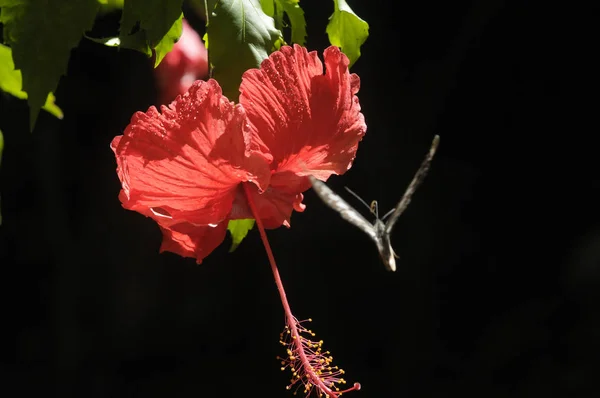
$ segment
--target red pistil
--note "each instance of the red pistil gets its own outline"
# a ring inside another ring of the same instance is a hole
[[[304,385],[308,397],[313,390],[313,386],[317,388],[321,396],[327,396],[331,398],[336,398],[346,392],[361,389],[360,383],[355,383],[350,389],[340,390],[334,383],[346,383],[340,376],[345,372],[336,366],[331,366],[332,358],[327,351],[323,352],[321,348],[323,341],[315,342],[303,335],[315,336],[313,332],[305,328],[294,316],[291,310],[275,260],[261,219],[258,214],[248,183],[243,183],[244,189],[251,212],[255,217],[257,226],[267,254],[286,317],[286,327],[281,337],[281,343],[287,347],[288,358],[282,360],[282,364],[288,364],[281,369],[289,367],[293,373],[292,383],[288,386],[288,390],[300,380]]]

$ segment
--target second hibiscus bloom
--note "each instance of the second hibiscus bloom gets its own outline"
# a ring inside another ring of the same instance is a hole
[[[117,172],[122,184],[120,199],[126,209],[134,210],[154,219],[160,226],[164,237],[161,251],[169,251],[201,261],[224,240],[229,220],[254,218],[248,207],[242,184],[248,184],[260,217],[267,229],[289,224],[292,211],[304,211],[302,192],[311,187],[305,175],[312,175],[324,181],[332,174],[342,174],[350,168],[360,141],[365,133],[366,127],[356,94],[359,89],[359,77],[348,72],[348,58],[335,47],[328,47],[324,53],[325,72],[317,54],[297,45],[283,47],[264,60],[260,68],[246,71],[241,82],[239,104],[235,104],[222,95],[221,88],[215,80],[195,82],[188,91],[159,112],[155,107],[135,114],[123,135],[115,137],[111,145],[117,160]]]

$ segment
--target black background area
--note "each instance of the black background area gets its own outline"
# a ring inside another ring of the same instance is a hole
[[[355,397],[477,396],[482,397],[599,397],[600,261],[599,179],[596,143],[597,91],[593,80],[598,69],[590,60],[597,47],[597,22],[590,10],[569,6],[493,0],[485,2],[418,2],[350,1],[355,12],[370,23],[370,35],[352,71],[362,78],[359,98],[369,128],[350,172],[330,179],[328,185],[358,206],[342,187],[348,186],[368,201],[378,199],[382,213],[395,206],[436,133],[442,140],[429,175],[395,229],[392,240],[399,257],[397,273],[386,272],[371,241],[329,209],[310,190],[306,194],[307,211],[292,216],[292,227],[268,231],[293,310],[299,318],[313,317],[313,328],[352,382],[361,381],[363,388]],[[119,186],[109,142],[122,133],[134,111],[147,109],[155,100],[151,62],[143,54],[109,48],[84,40],[72,53],[67,76],[61,80],[56,100],[67,116],[61,122],[42,111],[35,132],[29,134],[27,103],[2,95],[0,102],[0,126],[5,136],[5,152],[0,171],[3,224],[0,228],[0,247],[2,322],[1,373],[4,396],[133,397],[292,396],[285,388],[290,375],[280,371],[276,356],[284,353],[277,340],[285,319],[262,244],[255,229],[232,255],[227,240],[200,265],[171,253],[158,254],[162,234],[152,220],[122,209],[117,198]],[[302,1],[308,23],[308,47],[320,52],[328,45],[325,28],[333,3]],[[119,16],[109,16],[97,22],[95,32],[114,29]]]

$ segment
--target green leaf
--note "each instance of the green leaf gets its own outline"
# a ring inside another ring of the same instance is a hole
[[[22,90],[28,93],[28,102],[30,109],[30,129],[33,130],[39,111],[47,101],[48,93],[55,91],[60,78],[66,71],[71,49],[77,46],[84,32],[92,27],[97,12],[100,4],[95,0],[55,0],[51,1],[27,0],[0,0],[0,21],[4,26],[3,37],[5,42],[12,48],[15,67],[21,71],[23,85]]]
[[[282,31],[284,27],[283,15],[284,17],[283,8],[277,5],[278,0],[260,0],[262,11],[268,16],[273,18],[274,22],[275,28]]]
[[[122,8],[124,4],[124,0],[97,0],[101,5],[114,8]]]
[[[123,39],[117,36],[113,36],[101,38],[95,38],[85,35],[86,38],[94,42],[110,47],[116,47],[130,49],[138,51],[143,53],[150,57],[152,56],[152,49],[150,48],[146,39],[145,31],[137,31],[136,33],[123,37]]]
[[[207,33],[205,33],[202,38],[202,39],[204,43],[205,47],[207,50],[208,52],[208,45],[209,45],[208,41],[208,37]]]
[[[88,36],[84,34],[84,38],[85,36],[88,40],[110,47],[120,47],[121,45],[121,39],[118,37],[113,36],[102,38],[95,38]],[[145,45],[145,39],[144,37],[144,42],[141,44]]]
[[[237,101],[239,95],[238,91],[242,75],[247,69],[259,67],[261,62],[276,48],[276,42],[281,39],[281,32],[275,28],[274,20],[264,13],[258,0],[222,0],[217,3],[210,16],[207,28],[207,34],[210,44],[208,49],[212,72],[212,77],[218,81],[223,90],[223,94],[233,101]]]
[[[243,239],[247,236],[248,232],[252,229],[255,223],[255,219],[242,219],[238,220],[233,220],[229,221],[228,225],[228,229],[231,235],[232,239],[232,244],[230,248],[229,252],[233,252],[239,245]]]
[[[120,25],[120,47],[134,49],[151,56],[153,48],[156,54],[154,67],[156,67],[177,41],[182,33],[182,0],[125,0]]]
[[[212,10],[216,3],[220,0],[185,0],[185,5],[193,12],[198,16],[208,22],[206,19],[206,13],[207,15],[206,9]]]
[[[367,38],[369,34],[369,25],[355,14],[345,0],[334,0],[335,11],[330,17],[326,30],[331,44],[340,47],[350,61],[351,67],[361,55],[360,48]]]
[[[0,90],[4,91],[20,99],[27,99],[28,96],[26,92],[22,90],[22,78],[20,70],[15,70],[13,61],[11,48],[0,44]],[[54,102],[55,98],[53,94],[49,93],[47,96],[46,103],[41,107],[61,120],[63,117],[63,112]]]
[[[124,4],[124,0],[97,0],[100,4],[100,8],[98,12],[99,15],[103,15],[118,9],[122,9]]]
[[[291,26],[291,42],[304,46],[306,39],[306,23],[303,11],[299,4],[299,0],[260,0],[263,11],[266,15],[274,18],[276,28],[281,30],[286,26],[283,20],[284,13],[287,15]]]
[[[275,1],[277,0],[260,0],[261,7],[264,13],[270,17],[274,17],[275,13]],[[277,25],[277,20],[275,22]]]
[[[182,34],[183,28],[183,13],[181,13],[179,17],[173,24],[170,29],[167,33],[159,42],[154,48],[156,56],[155,59],[155,67],[159,65],[160,62],[168,52],[172,49],[174,44],[178,41]]]
[[[277,6],[277,0],[274,1],[275,8],[273,17],[275,22],[275,26],[278,30],[282,31],[284,27],[284,23],[283,19],[284,15],[283,7]]]
[[[299,0],[276,0],[278,8],[282,8],[289,19],[291,27],[291,42],[304,46],[305,44],[307,34],[306,31],[306,23],[303,10],[298,3]]]
[[[55,98],[54,93],[50,92],[45,103],[42,108],[59,119],[63,119],[64,114],[63,113],[61,109],[55,104]]]

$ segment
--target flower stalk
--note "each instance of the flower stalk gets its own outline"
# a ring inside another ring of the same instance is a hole
[[[244,190],[251,212],[256,215],[255,220],[270,263],[271,268],[285,313],[286,326],[280,337],[281,344],[287,347],[287,358],[282,358],[282,370],[289,368],[293,373],[291,384],[286,388],[291,389],[295,384],[300,383],[304,385],[304,391],[307,397],[315,390],[322,397],[336,398],[344,393],[355,390],[360,390],[361,386],[358,382],[346,390],[340,390],[336,383],[345,384],[346,382],[341,376],[345,372],[336,366],[331,366],[332,360],[329,351],[322,351],[323,340],[316,342],[311,340],[308,336],[314,337],[315,333],[303,326],[303,323],[311,321],[310,319],[305,321],[298,321],[292,313],[274,257],[268,241],[264,227],[252,197],[248,183],[243,183]]]

